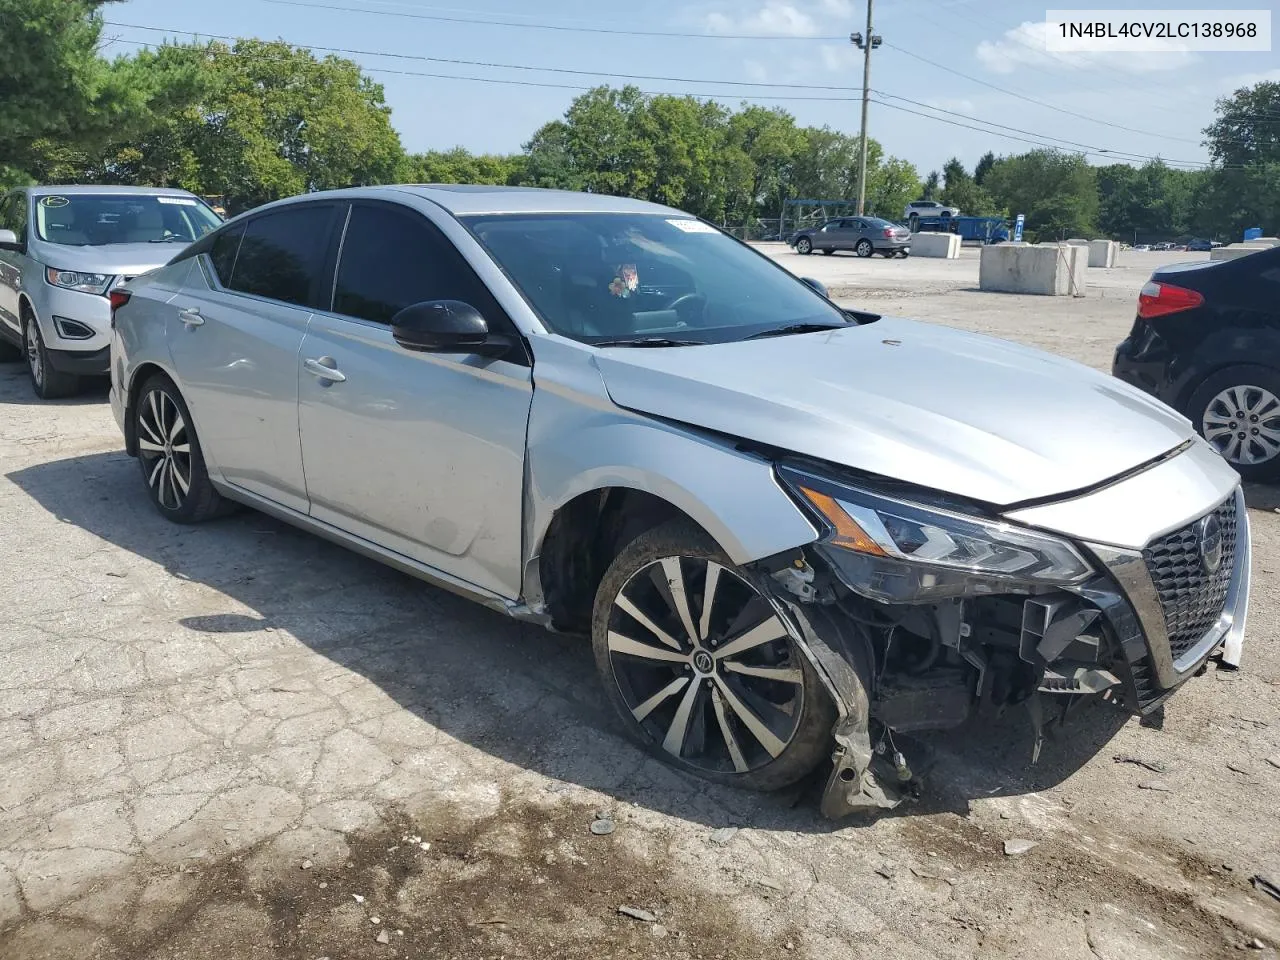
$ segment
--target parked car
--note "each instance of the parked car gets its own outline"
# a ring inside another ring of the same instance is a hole
[[[1114,375],[1147,391],[1188,417],[1200,434],[1248,481],[1280,481],[1280,248],[1272,248],[1229,261],[1188,263],[1166,266],[1155,272],[1140,294],[1135,322],[1129,335],[1116,349],[1113,368]]]
[[[929,200],[919,200],[911,202],[905,207],[903,217],[904,221],[910,221],[912,217],[919,219],[930,217],[957,217],[961,214],[959,208],[945,205],[937,201]]]
[[[798,231],[793,237],[791,243],[798,253],[807,255],[817,250],[829,256],[840,250],[851,250],[859,257],[870,257],[875,252],[887,257],[908,257],[910,252],[911,234],[905,227],[875,217],[844,217],[830,220],[821,226]]]
[[[0,351],[25,356],[36,396],[47,399],[71,395],[79,390],[82,377],[107,375],[110,308],[107,293],[117,285],[164,264],[172,257],[175,246],[196,240],[222,222],[207,205],[188,192],[170,189],[86,186],[51,186],[15,189],[0,199]]]
[[[1211,251],[1214,245],[1210,240],[1199,238],[1192,238],[1185,246],[1186,251],[1201,252]]]
[[[1032,720],[1079,695],[1102,695],[1136,713],[1153,710],[1218,651],[1238,663],[1249,592],[1249,527],[1238,477],[1178,414],[1134,388],[1065,359],[953,329],[844,309],[747,245],[680,211],[625,198],[512,188],[407,186],[353,189],[282,200],[233,219],[158,270],[113,290],[112,407],[148,495],[163,516],[184,524],[213,518],[238,501],[518,618],[589,636],[601,680],[627,731],[665,762],[715,781],[764,790],[792,784],[830,758],[824,813],[893,806],[918,785],[918,755],[908,732],[961,724],[982,703],[1032,705]]]

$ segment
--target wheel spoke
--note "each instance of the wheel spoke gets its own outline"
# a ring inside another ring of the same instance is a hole
[[[189,480],[184,475],[176,459],[171,463],[171,472],[184,497],[189,491]]]
[[[662,559],[662,566],[676,611],[686,631],[689,641],[692,645],[698,641],[699,637],[695,630],[690,611],[682,570],[681,562],[678,557]]]
[[[156,461],[148,477],[148,485],[153,489],[157,487],[157,482],[167,460],[163,457],[159,457]]]
[[[726,704],[773,758],[782,753],[786,746],[768,727],[733,691],[720,675],[716,675],[713,679]]]
[[[739,773],[748,771],[749,767],[743,755],[735,734],[733,732],[727,717],[720,689],[717,687],[712,690],[712,702],[717,722],[735,769]]]
[[[138,446],[140,450],[149,453],[163,454],[164,450],[163,445],[156,443],[149,439],[138,437]]]
[[[173,444],[171,448],[172,452],[180,454],[189,455],[190,453],[190,445],[187,443],[180,443],[178,444]]]
[[[678,707],[670,725],[663,743],[663,747],[667,752],[679,757],[682,751],[692,715],[694,703],[701,688],[700,683],[691,683],[686,691]]]
[[[755,666],[727,660],[723,665],[724,670],[742,675],[756,677],[788,683],[797,684],[803,684],[803,675],[801,669],[790,667]]]
[[[148,439],[157,445],[162,447],[164,443],[162,435],[158,433],[155,425],[149,421],[145,413],[138,418],[139,426],[146,432]]]
[[[174,406],[174,422],[168,434],[168,439],[171,444],[185,428],[185,424],[181,416]]]
[[[163,430],[163,420],[157,400],[158,391],[153,391],[148,394],[147,401],[151,416],[151,426],[156,432],[154,436],[158,442],[163,442],[164,431]]]
[[[713,651],[713,656],[718,660],[734,656],[744,651],[787,636],[785,628],[776,615],[771,614],[767,619],[738,637],[725,643]]]
[[[699,638],[705,641],[709,636],[709,627],[721,570],[721,565],[708,561],[698,633]]]
[[[653,634],[658,639],[670,648],[679,651],[683,649],[680,643],[673,637],[659,627],[620,591],[615,601],[615,604]]]
[[[687,675],[678,677],[665,687],[660,690],[648,699],[632,710],[633,715],[638,722],[643,722],[654,709],[670,697],[677,693],[690,681],[691,677]]]
[[[176,508],[181,505],[181,496],[178,490],[178,485],[176,481],[176,464],[171,458],[168,462],[168,468],[167,472],[170,489],[173,495],[173,504]]]
[[[643,643],[613,631],[608,631],[608,648],[615,653],[637,657],[655,661],[687,663],[689,658],[683,654],[672,650]]]

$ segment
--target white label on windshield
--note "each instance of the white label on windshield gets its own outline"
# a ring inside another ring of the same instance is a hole
[[[157,201],[163,204],[186,205],[197,205],[197,201],[192,198],[165,196],[156,196]]]
[[[717,233],[715,228],[698,220],[690,219],[667,219],[668,223],[685,233],[696,233],[713,234]]]

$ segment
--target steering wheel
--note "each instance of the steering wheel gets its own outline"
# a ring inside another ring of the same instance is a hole
[[[698,305],[700,313],[706,307],[706,296],[696,292],[689,292],[678,297],[668,305],[666,309],[674,311],[680,316],[681,320],[687,320],[686,314],[694,304]]]

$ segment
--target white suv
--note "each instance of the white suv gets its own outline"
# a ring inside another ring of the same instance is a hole
[[[904,213],[904,220],[909,220],[914,216],[918,218],[935,217],[955,217],[960,215],[959,208],[946,206],[939,202],[931,200],[918,200],[910,203],[906,206]]]

